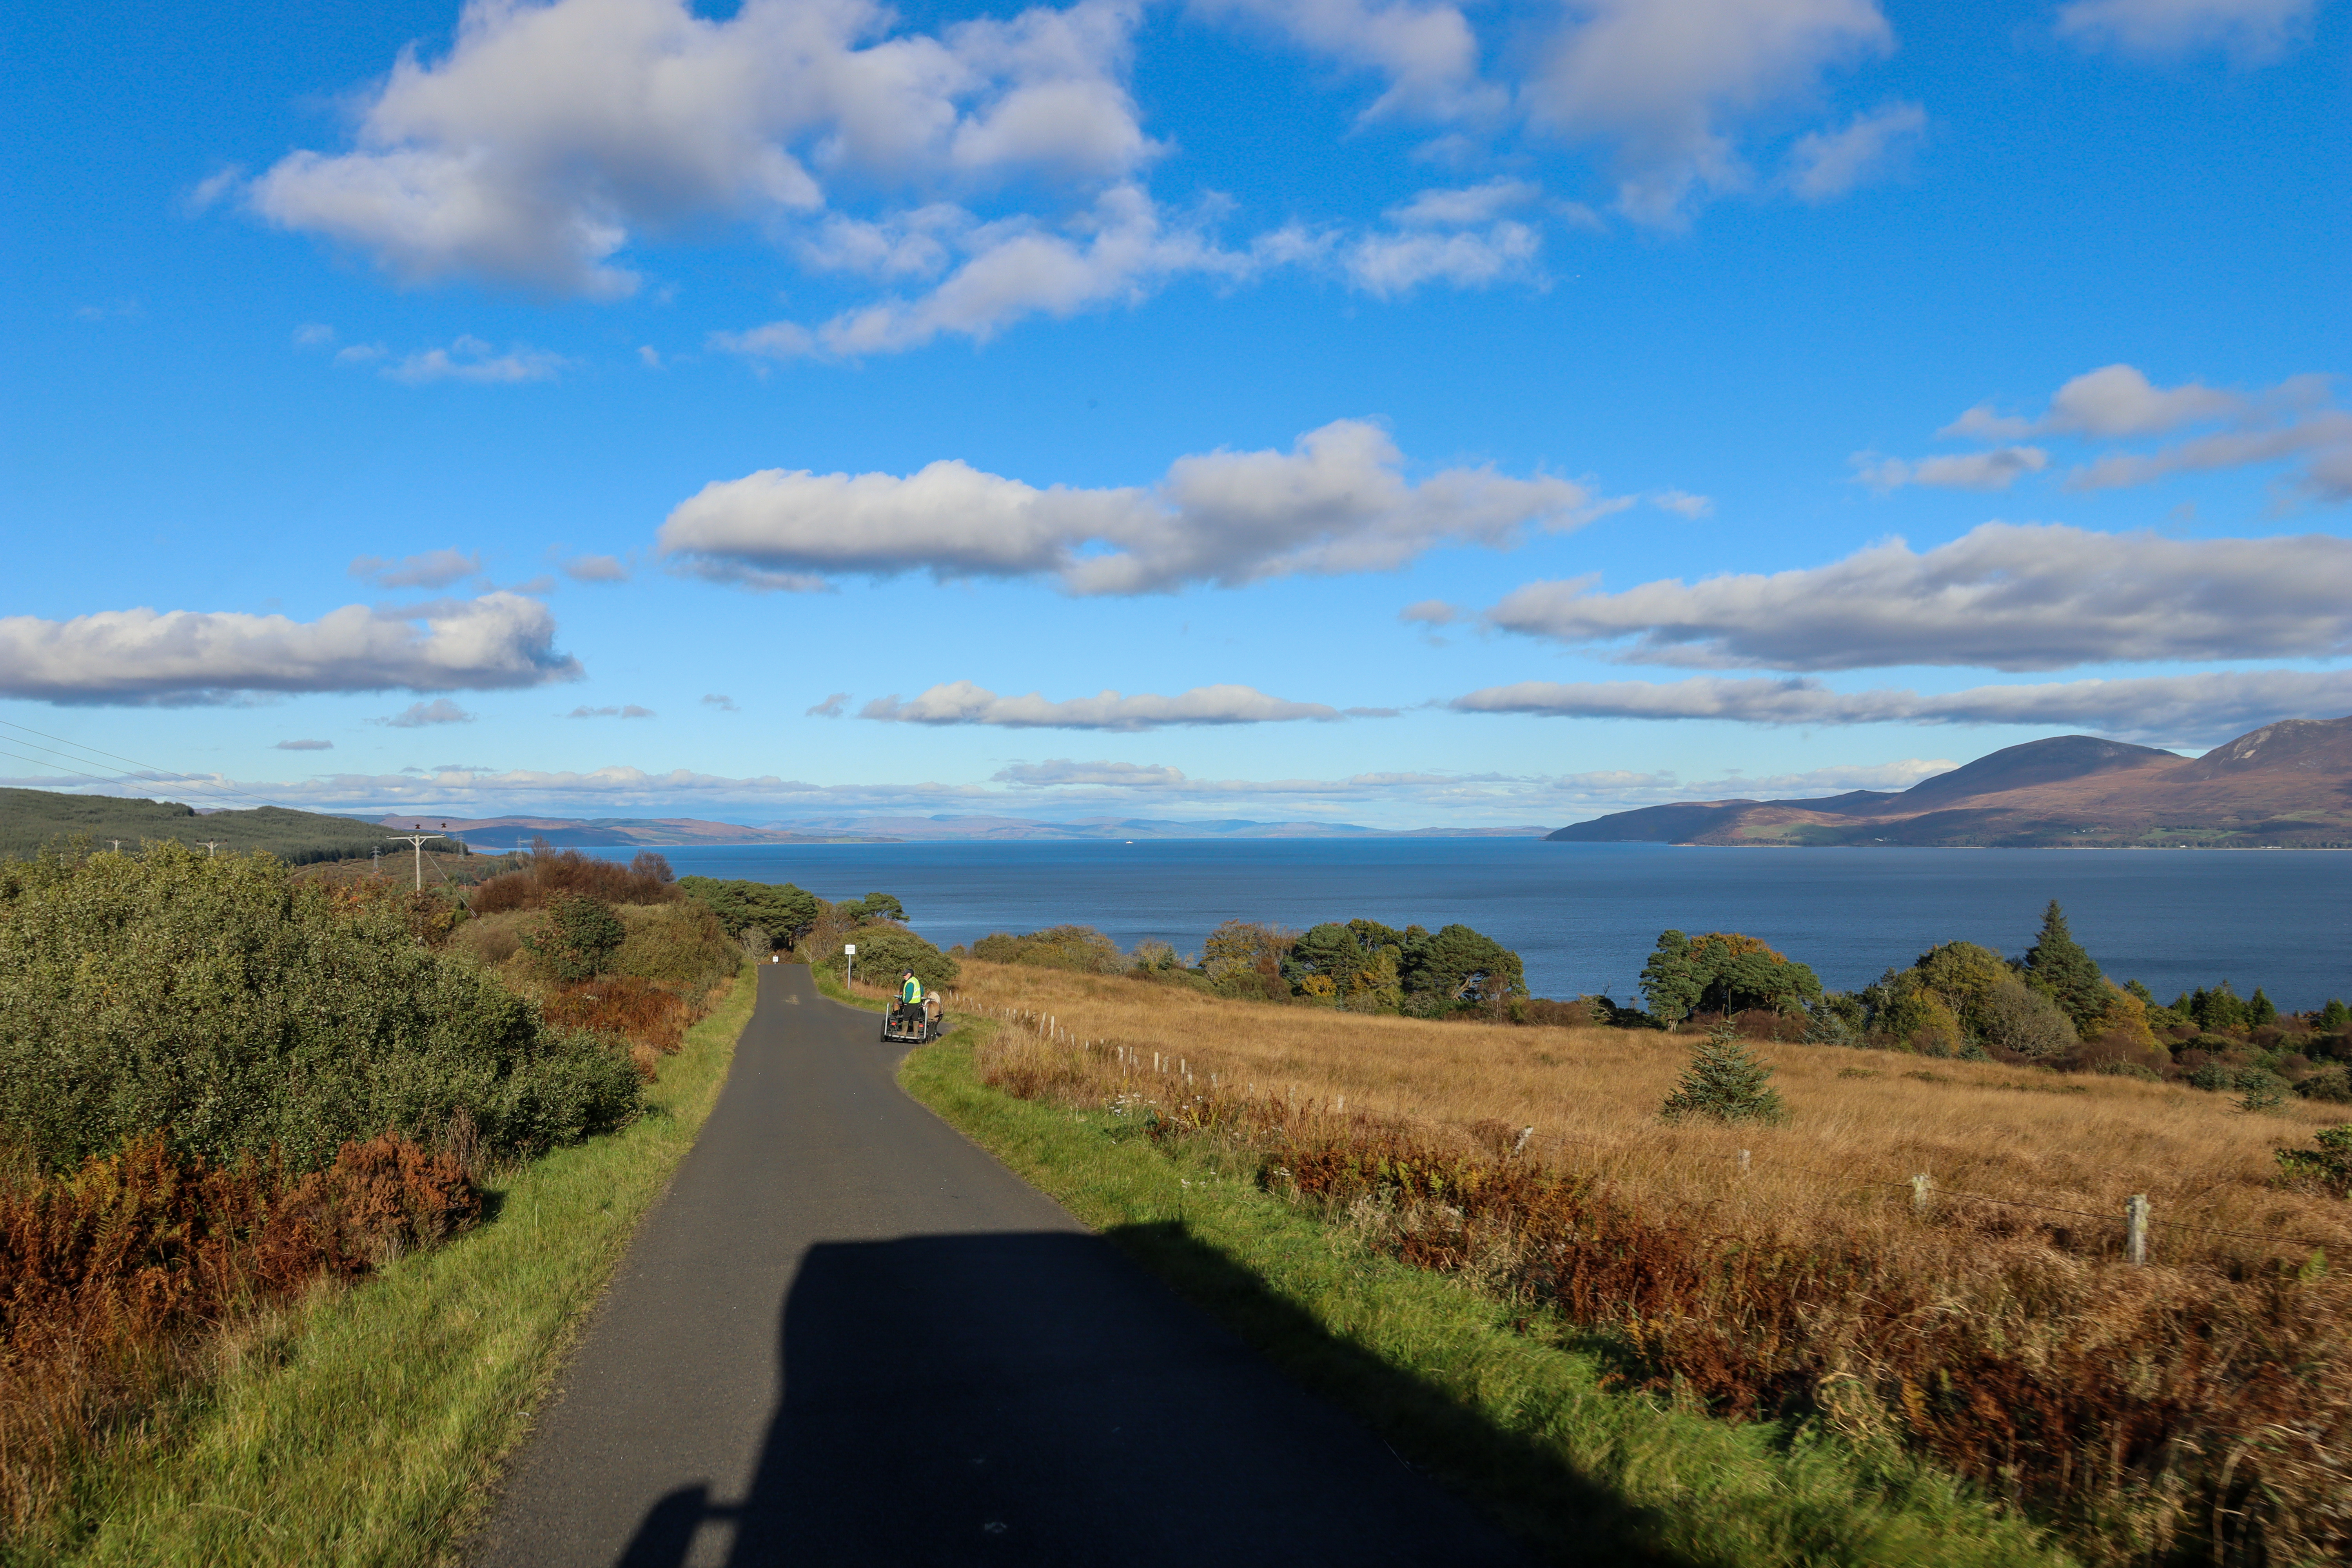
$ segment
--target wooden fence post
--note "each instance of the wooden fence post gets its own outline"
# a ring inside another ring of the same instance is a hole
[[[1749,1173],[1751,1164],[1750,1151],[1744,1149],[1738,1151],[1738,1171],[1744,1176]]]
[[[1930,1204],[1931,1178],[1926,1173],[1916,1173],[1912,1177],[1915,1214],[1923,1217],[1928,1213]]]
[[[2134,1194],[2128,1200],[2126,1207],[2126,1249],[2129,1263],[2135,1267],[2146,1267],[2149,1206],[2148,1198],[2144,1194]]]

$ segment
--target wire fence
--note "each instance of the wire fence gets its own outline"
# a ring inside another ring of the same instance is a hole
[[[2066,1215],[2121,1227],[2135,1262],[2144,1261],[2146,1231],[2158,1228],[2189,1237],[2227,1237],[2278,1247],[2325,1250],[2345,1247],[2345,1237],[2327,1239],[2237,1229],[2199,1219],[2156,1218],[2146,1194],[2132,1194],[2123,1215],[1935,1185],[1929,1173],[1916,1173],[1906,1179],[1890,1180],[1823,1170],[1799,1162],[1778,1161],[1778,1168],[1822,1177],[1846,1188],[1862,1187],[1911,1193],[1916,1205],[1923,1208],[1937,1201],[1959,1200]],[[965,1003],[957,993],[950,993],[950,1004],[1030,1029],[1043,1041],[1082,1051],[1136,1053],[1121,1059],[1134,1070],[1143,1070],[1139,1056],[1151,1055],[1153,1075],[1180,1079],[1190,1088],[1195,1079],[1186,1058],[1109,1040],[1080,1037],[1061,1026],[1055,1015],[986,1003]],[[1531,1146],[1622,1152],[1600,1142],[1538,1132],[1531,1127],[1522,1131],[1515,1155]],[[1736,1161],[1742,1174],[1753,1170],[1750,1150],[1720,1158]],[[1346,1097],[1337,1096],[1332,1114],[1345,1115]],[[1218,1074],[1211,1072],[1211,1088],[1220,1088]]]

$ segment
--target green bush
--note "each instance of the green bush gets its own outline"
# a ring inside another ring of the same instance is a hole
[[[911,968],[927,990],[943,990],[953,985],[961,972],[957,961],[915,932],[895,924],[878,923],[859,927],[849,935],[856,947],[856,973],[869,983],[888,986],[899,980],[902,971]],[[814,960],[837,976],[843,973],[846,960],[836,945],[835,950]]]
[[[1061,925],[1021,935],[997,931],[972,942],[970,954],[980,961],[1100,973],[1116,973],[1125,972],[1129,963],[1115,942],[1098,930],[1084,925]]]
[[[144,854],[15,868],[0,883],[0,1140],[21,1144],[47,1171],[66,1170],[139,1132],[166,1127],[180,1148],[218,1160],[275,1145],[298,1171],[326,1165],[342,1142],[393,1130],[432,1142],[464,1111],[491,1154],[524,1153],[619,1125],[636,1111],[638,1083],[626,1057],[591,1036],[547,1028],[536,1009],[468,959],[421,945],[399,900],[369,889],[294,882],[284,865],[264,855],[206,858],[176,845],[153,845]]]
[[[719,918],[706,906],[690,899],[668,904],[625,907],[620,912],[627,933],[608,960],[609,972],[671,984],[699,993],[739,968],[743,950],[724,931]]]
[[[2314,1136],[2316,1148],[2305,1150],[2281,1148],[2274,1151],[2283,1178],[2292,1183],[2308,1182],[2321,1185],[2339,1197],[2352,1191],[2352,1122],[2320,1130]]]
[[[679,878],[676,885],[692,900],[713,911],[728,937],[740,940],[747,929],[757,925],[774,942],[791,947],[815,924],[822,912],[822,902],[816,896],[789,883],[775,884],[741,880],[723,880],[699,876]]]
[[[567,984],[584,981],[608,970],[612,957],[627,937],[626,927],[609,906],[594,899],[573,892],[557,892],[546,901],[544,921],[537,929],[525,931],[520,940],[554,978]]]

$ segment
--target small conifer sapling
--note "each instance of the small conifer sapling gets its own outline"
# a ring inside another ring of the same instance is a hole
[[[1756,1058],[1738,1037],[1737,1028],[1727,1023],[1712,1030],[1706,1039],[1694,1048],[1692,1059],[1676,1087],[1662,1107],[1662,1115],[1671,1122],[1700,1116],[1726,1122],[1780,1123],[1789,1116],[1780,1096],[1769,1084],[1772,1069]]]

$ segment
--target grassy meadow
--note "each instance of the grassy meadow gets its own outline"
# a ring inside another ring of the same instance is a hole
[[[2352,1403],[2352,1284],[2330,1264],[2352,1249],[2352,1211],[2324,1191],[2281,1184],[2276,1148],[2305,1145],[2340,1111],[2293,1099],[2261,1114],[2175,1085],[1839,1047],[1759,1044],[1791,1114],[1783,1126],[1667,1123],[1658,1116],[1696,1037],[1601,1028],[1508,1027],[1250,1004],[1125,977],[966,962],[955,1002],[1002,1025],[976,1055],[978,1077],[1013,1096],[1146,1123],[1162,1144],[1215,1146],[1250,1165],[1255,1184],[1387,1257],[1432,1269],[1519,1311],[1606,1335],[1625,1356],[1630,1378],[1684,1405],[1790,1431],[1813,1421],[1853,1442],[1894,1441],[2055,1530],[2084,1557],[2105,1562],[2341,1560]],[[2154,1220],[2145,1268],[2124,1257],[2126,1205],[2147,1195]]]

